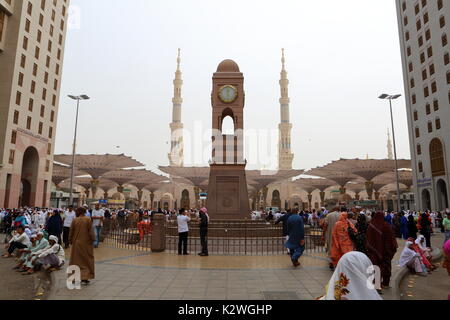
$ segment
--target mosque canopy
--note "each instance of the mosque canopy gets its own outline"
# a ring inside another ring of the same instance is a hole
[[[76,155],[75,159],[75,163],[74,167],[87,173],[91,175],[92,179],[98,179],[106,173],[112,171],[120,169],[131,168],[143,167],[144,165],[136,160],[123,154],[116,155],[108,154],[103,155]],[[72,160],[72,155],[54,155],[54,161],[60,163],[71,166]]]
[[[339,171],[349,172],[356,175],[361,177],[368,181],[370,181],[377,176],[387,172],[395,171],[395,160],[383,159],[340,159],[329,164],[324,167],[324,169],[331,169]],[[411,168],[411,160],[398,160],[398,168]]]
[[[333,181],[332,180],[320,178],[316,179],[312,178],[301,178],[292,182],[293,185],[296,186],[310,194],[317,189],[318,190],[322,192],[326,189],[337,184]]]
[[[169,180],[166,176],[159,175],[151,171],[144,169],[140,169],[142,170],[134,170],[136,174],[133,180],[128,183],[138,188],[138,190],[142,190],[147,188],[148,186],[159,182],[167,181]]]
[[[159,166],[159,170],[174,177],[180,177],[190,181],[193,185],[197,187],[201,187],[205,182],[205,181],[209,179],[210,167],[187,167],[165,166]]]
[[[313,169],[305,173],[305,175],[311,176],[315,176],[325,178],[333,181],[337,183],[340,187],[344,187],[348,182],[356,180],[359,178],[358,176],[349,172],[343,171],[338,170],[340,169],[332,169],[330,168],[326,169],[323,167],[319,167],[314,169]]]
[[[400,170],[398,171],[399,175],[399,183],[404,184],[408,189],[412,187],[413,182],[412,175],[412,171],[410,170]],[[382,181],[386,182],[386,184],[394,182],[396,182],[397,177],[395,171],[393,172],[388,172],[378,176],[374,179],[374,183],[378,183]]]
[[[352,181],[352,182],[347,183],[345,186],[345,188],[356,193],[357,194],[361,193],[361,192],[366,190],[366,188],[365,183],[357,182]]]
[[[52,178],[52,182],[57,186],[62,182],[67,179],[70,178],[71,174],[71,168],[66,166],[60,165],[55,163],[53,166]],[[79,170],[74,170],[74,176],[86,175],[87,174]]]
[[[250,170],[246,171],[246,177],[250,180],[255,183],[247,183],[260,190],[265,187],[273,183],[283,180],[285,180],[296,177],[304,173],[304,170],[289,169],[291,170],[275,170],[271,171],[267,170]]]

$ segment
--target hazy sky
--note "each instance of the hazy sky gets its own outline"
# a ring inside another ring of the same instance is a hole
[[[183,94],[182,120],[188,132],[201,127],[205,130],[211,126],[211,100],[212,76],[221,60],[229,58],[235,60],[244,74],[246,95],[245,128],[255,130],[277,130],[280,121],[279,90],[281,47],[286,49],[286,63],[290,85],[292,136],[292,148],[295,154],[294,167],[305,169],[322,165],[339,158],[365,158],[367,152],[371,158],[387,157],[387,128],[390,124],[388,103],[376,98],[383,92],[404,94],[395,4],[393,0],[279,0],[275,1],[253,0],[163,0],[71,0],[73,11],[78,14],[79,29],[76,24],[69,29],[67,37],[55,153],[71,153],[75,115],[75,102],[67,98],[67,94],[89,94],[93,99],[81,105],[77,152],[82,153],[125,153],[145,163],[149,169],[168,164],[173,87],[177,48],[182,48]],[[410,158],[405,103],[403,98],[395,101],[394,110],[399,158]],[[276,159],[276,150],[271,150],[269,155]]]

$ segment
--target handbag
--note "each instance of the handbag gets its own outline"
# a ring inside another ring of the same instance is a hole
[[[356,246],[357,243],[357,232],[356,234],[354,230],[350,225],[350,223],[348,223],[348,226],[347,231],[349,235],[349,237]]]

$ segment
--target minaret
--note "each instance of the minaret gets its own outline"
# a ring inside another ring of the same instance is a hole
[[[183,157],[184,155],[183,132],[183,125],[181,121],[181,108],[183,101],[181,94],[182,87],[183,83],[182,77],[182,73],[180,69],[181,58],[180,54],[182,49],[178,49],[177,68],[175,74],[175,78],[173,82],[174,86],[174,96],[172,100],[173,105],[172,122],[170,125],[171,133],[171,150],[168,156],[169,158],[170,166],[182,167],[184,161]]]
[[[290,122],[289,108],[290,100],[288,92],[289,81],[287,77],[287,72],[285,68],[285,56],[284,49],[282,49],[282,67],[280,83],[281,93],[280,103],[281,121],[279,125],[279,169],[285,170],[286,169],[292,169],[292,165],[294,157],[294,155],[291,151],[291,135],[292,125]]]
[[[394,159],[393,154],[393,147],[392,142],[390,136],[389,127],[388,130],[388,139],[387,144],[388,154],[388,158],[389,160],[393,160]]]

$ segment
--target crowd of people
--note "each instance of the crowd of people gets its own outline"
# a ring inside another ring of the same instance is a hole
[[[409,268],[411,272],[425,277],[438,267],[433,264],[431,236],[434,232],[445,232],[445,239],[443,250],[445,261],[443,265],[450,275],[450,209],[443,212],[418,212],[412,211],[386,212],[357,209],[335,208],[330,212],[322,207],[320,210],[302,211],[295,209],[284,212],[270,209],[265,213],[253,212],[250,218],[276,224],[281,223],[283,235],[286,239],[285,245],[294,267],[298,267],[305,248],[305,225],[321,231],[329,259],[329,266],[334,272],[327,288],[327,294],[321,299],[349,299],[362,298],[381,299],[380,295],[390,284],[392,260],[398,249],[398,241],[405,241],[399,260],[399,266]],[[210,220],[207,209],[194,210],[164,211],[160,209],[156,211],[119,209],[115,210],[102,209],[98,203],[91,211],[86,207],[76,208],[70,207],[66,210],[37,208],[24,208],[12,210],[0,209],[0,229],[6,234],[4,258],[16,257],[15,271],[28,275],[40,270],[59,270],[66,262],[65,249],[71,248],[69,265],[76,265],[80,267],[82,283],[88,284],[90,280],[95,278],[94,261],[94,248],[98,247],[101,240],[102,229],[106,220],[115,221],[115,225],[124,226],[130,223],[150,223],[155,213],[164,214],[167,221],[177,222],[179,238],[178,247],[178,255],[187,255],[189,229],[192,219],[196,220],[200,229],[201,247],[200,256],[208,256],[208,227]],[[362,288],[363,279],[367,280],[366,269],[371,266],[376,266],[380,269],[381,285],[377,288]]]
[[[446,260],[444,266],[450,274],[450,263],[448,250],[450,245],[449,237],[450,233],[450,209],[442,213],[408,211],[399,213],[364,210],[340,208],[336,208],[330,212],[324,209],[317,212],[298,212],[298,210],[289,210],[278,217],[274,223],[283,223],[283,234],[286,238],[286,247],[289,251],[292,263],[297,268],[300,264],[299,260],[305,249],[305,224],[313,228],[322,228],[325,245],[330,260],[329,265],[334,272],[329,284],[327,294],[322,298],[327,299],[352,299],[352,295],[346,296],[346,292],[350,290],[341,283],[367,281],[366,270],[368,266],[377,266],[380,271],[380,287],[361,293],[361,288],[354,287],[360,297],[373,297],[378,300],[384,289],[389,289],[392,270],[392,261],[399,247],[398,241],[406,240],[400,256],[399,266],[406,267],[412,272],[425,277],[438,267],[432,263],[432,253],[431,236],[436,228],[445,233],[445,240],[443,249]],[[272,220],[270,211],[265,220]]]
[[[69,264],[79,266],[82,284],[87,284],[95,277],[93,248],[98,246],[101,229],[103,224],[105,211],[96,205],[94,209],[88,210],[84,207],[75,209],[71,206],[66,210],[38,208],[23,208],[11,210],[0,209],[0,222],[1,230],[5,235],[4,245],[5,251],[1,258],[16,258],[16,264],[12,269],[25,275],[30,275],[38,271],[45,270],[50,271],[59,270],[66,262],[66,254],[65,249],[71,247]]]

